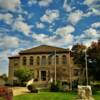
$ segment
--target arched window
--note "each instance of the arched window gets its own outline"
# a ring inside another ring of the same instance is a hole
[[[48,56],[48,63],[49,65],[52,64],[52,57],[50,56]]]
[[[44,65],[46,65],[46,56],[42,56],[42,60],[41,64]]]
[[[62,64],[67,64],[67,60],[66,55],[63,55],[62,58]]]
[[[23,65],[26,65],[27,64],[27,60],[26,57],[23,57]]]
[[[56,64],[59,64],[59,56],[56,56]]]
[[[39,64],[40,66],[40,57],[38,55],[36,61],[38,66]]]
[[[30,59],[30,65],[33,65],[33,56],[31,56]]]

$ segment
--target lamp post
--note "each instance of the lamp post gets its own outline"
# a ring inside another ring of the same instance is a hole
[[[88,85],[88,72],[87,59],[87,50],[85,50],[85,64],[86,76],[86,85]]]

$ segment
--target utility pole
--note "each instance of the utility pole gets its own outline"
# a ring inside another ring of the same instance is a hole
[[[55,84],[56,86],[56,49],[55,51],[55,75],[54,73]]]
[[[69,52],[69,76],[70,86],[70,90],[72,90],[72,71],[71,66],[71,62],[70,59],[71,61],[70,56],[70,50]]]

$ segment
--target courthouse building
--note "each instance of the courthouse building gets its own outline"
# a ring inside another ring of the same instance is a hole
[[[67,49],[51,46],[45,45],[40,45],[40,46],[29,49],[24,50],[19,52],[19,55],[15,56],[9,57],[9,81],[12,81],[14,78],[14,71],[20,68],[21,67],[26,67],[32,70],[34,74],[33,77],[34,75],[34,80],[40,82],[49,82],[52,78],[54,81],[55,77],[55,73],[56,75],[56,80],[59,80],[69,82],[74,80],[78,80],[79,72],[79,68],[74,65],[72,59],[72,57],[70,55],[70,51]]]

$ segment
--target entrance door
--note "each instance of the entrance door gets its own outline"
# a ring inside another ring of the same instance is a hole
[[[41,71],[41,79],[42,81],[46,81],[46,71]]]

